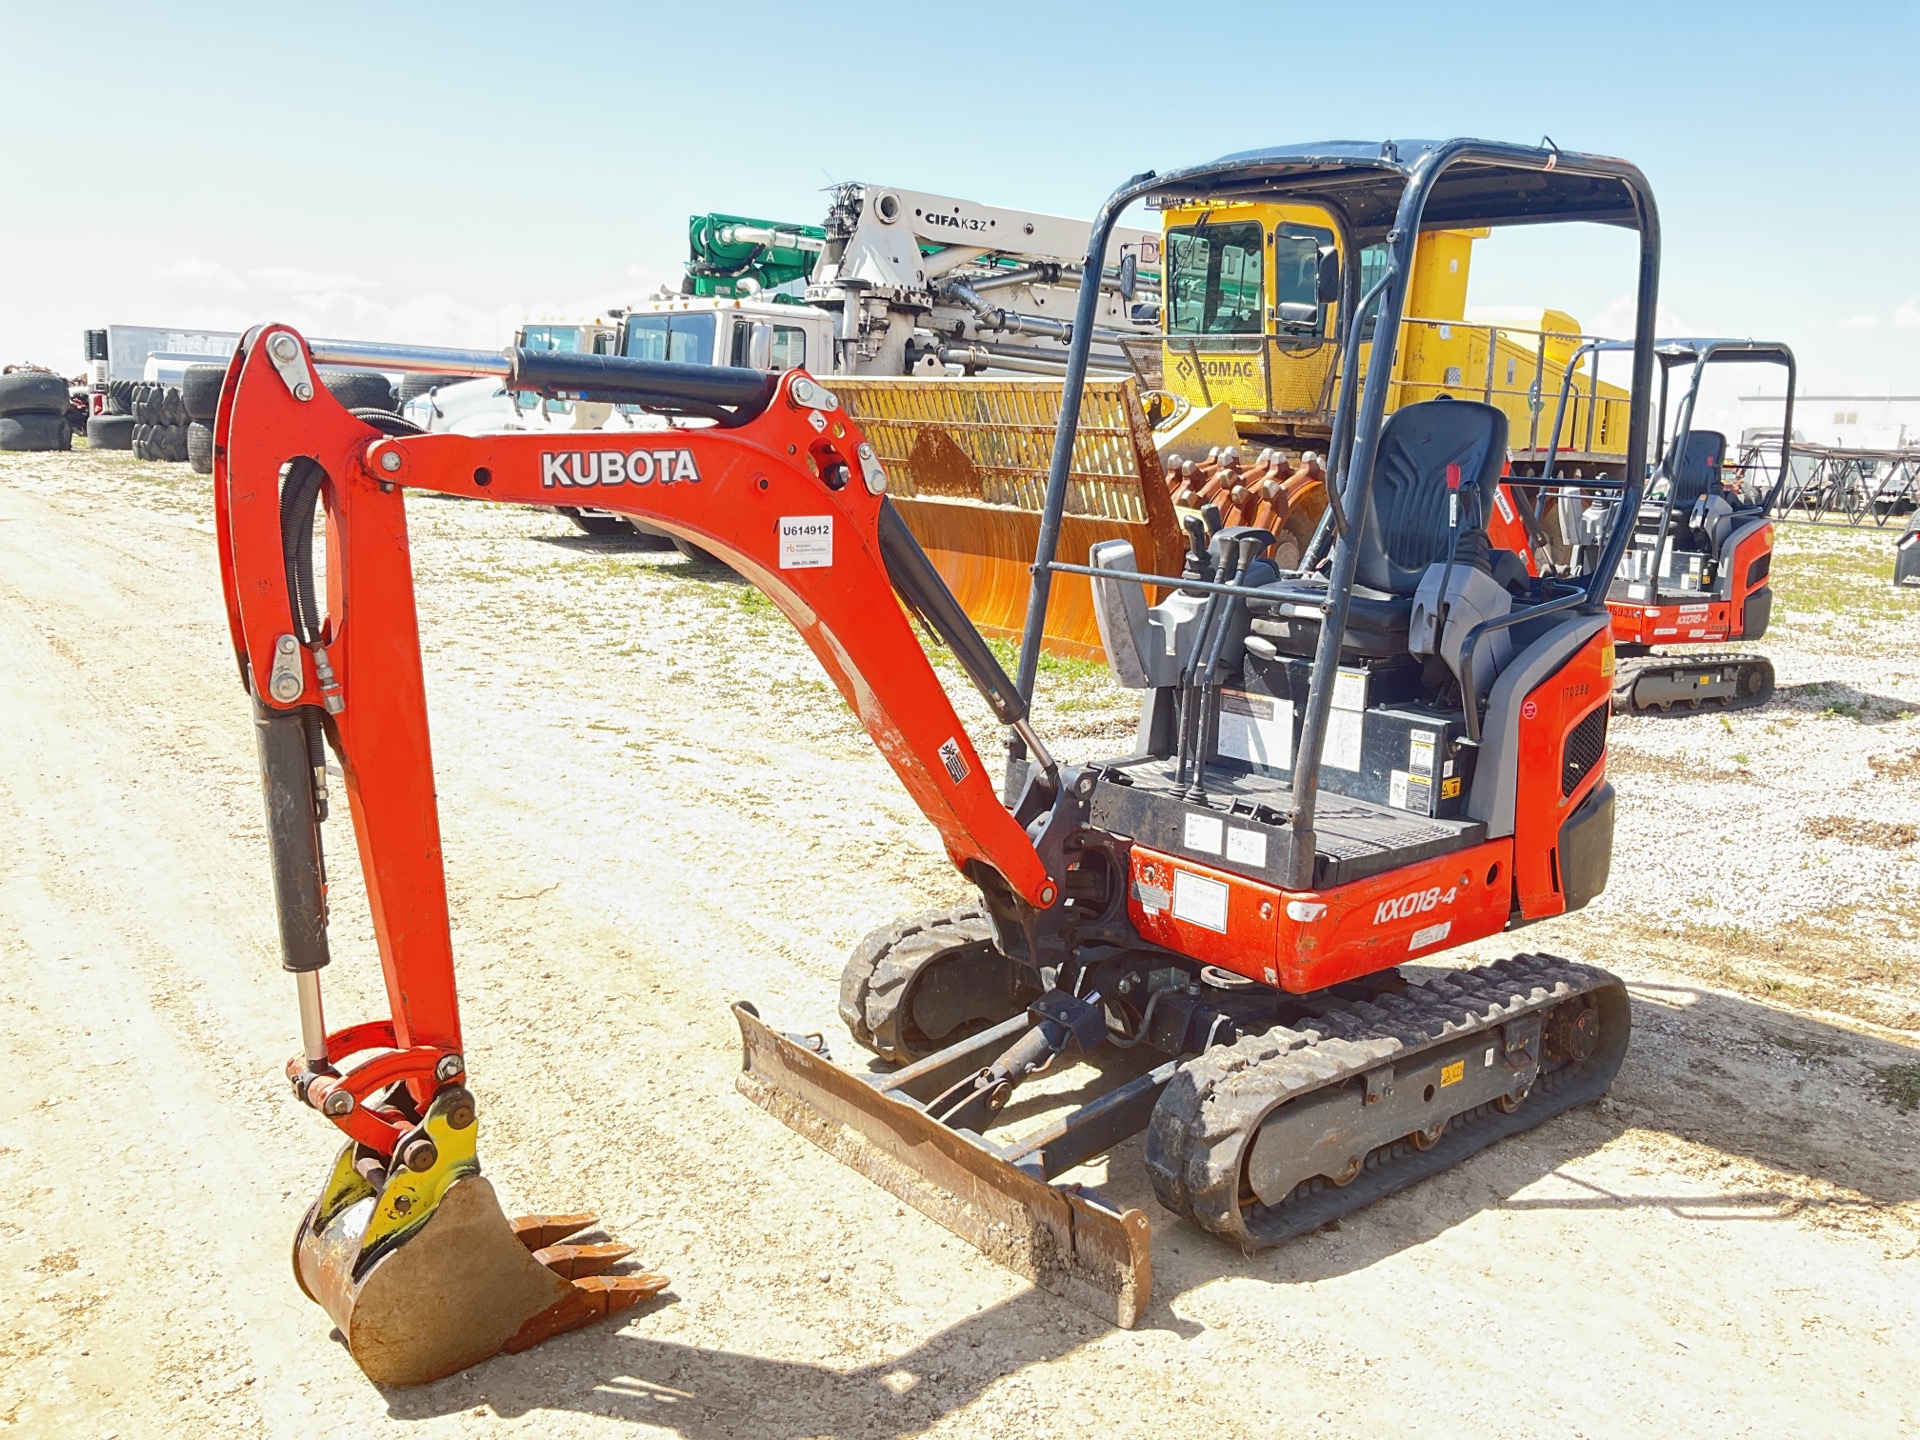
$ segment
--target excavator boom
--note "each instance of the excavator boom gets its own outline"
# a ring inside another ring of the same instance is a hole
[[[284,961],[299,983],[304,1050],[287,1067],[297,1095],[341,1129],[349,1141],[295,1242],[301,1286],[327,1307],[370,1376],[402,1383],[428,1379],[632,1303],[666,1284],[659,1277],[605,1275],[621,1247],[554,1243],[593,1218],[510,1227],[478,1169],[474,1096],[467,1090],[402,489],[529,505],[591,505],[641,518],[710,549],[759,587],[792,621],[965,872],[1040,911],[1054,904],[1061,886],[997,793],[895,594],[947,637],[1000,720],[1030,735],[1024,705],[886,499],[884,469],[833,393],[808,377],[518,351],[506,362],[515,386],[634,401],[693,418],[666,431],[468,436],[400,433],[388,418],[344,411],[319,382],[313,350],[293,330],[269,325],[248,334],[229,366],[216,427],[216,515],[226,603],[241,679],[252,697],[270,822]],[[389,1018],[327,1029],[317,973],[328,961],[325,875],[319,837],[325,787],[323,742],[339,754],[386,983]],[[325,507],[326,595],[313,585],[314,508]]]

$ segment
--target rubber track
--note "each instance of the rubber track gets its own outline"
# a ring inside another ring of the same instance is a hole
[[[919,1056],[903,1043],[898,1032],[899,1008],[913,977],[944,953],[991,940],[992,930],[983,907],[977,904],[946,911],[925,912],[880,927],[864,938],[843,970],[838,1008],[842,1019],[857,1042],[888,1060],[907,1061]]]
[[[1697,653],[1646,655],[1620,661],[1617,666],[1613,689],[1615,714],[1668,714],[1662,707],[1636,705],[1633,700],[1634,688],[1640,676],[1651,671],[1732,663],[1742,665],[1762,664],[1768,666],[1769,684],[1755,696],[1736,696],[1730,699],[1716,698],[1702,701],[1698,707],[1682,707],[1674,713],[1694,713],[1718,710],[1727,711],[1757,708],[1771,700],[1775,691],[1771,663],[1763,656],[1748,652],[1703,652]]]
[[[1522,955],[1337,1008],[1296,1028],[1281,1027],[1211,1050],[1184,1063],[1155,1109],[1147,1134],[1146,1166],[1160,1203],[1251,1253],[1312,1230],[1440,1171],[1492,1143],[1603,1093],[1624,1054],[1625,1034],[1614,1041],[1604,1033],[1593,1060],[1541,1071],[1533,1090],[1512,1114],[1501,1114],[1491,1102],[1453,1117],[1438,1144],[1423,1152],[1402,1140],[1374,1148],[1357,1178],[1340,1188],[1323,1179],[1305,1182],[1275,1207],[1241,1200],[1242,1163],[1260,1123],[1281,1101],[1344,1085],[1372,1069],[1434,1043],[1493,1029],[1518,1015],[1621,984],[1604,970],[1551,956]]]

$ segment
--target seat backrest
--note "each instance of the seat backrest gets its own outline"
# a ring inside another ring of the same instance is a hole
[[[1382,429],[1368,503],[1358,522],[1357,580],[1363,587],[1397,596],[1413,596],[1426,566],[1443,561],[1453,544],[1448,523],[1448,466],[1458,465],[1463,485],[1477,485],[1481,503],[1462,510],[1460,531],[1485,530],[1485,503],[1507,458],[1507,419],[1501,410],[1480,402],[1441,399],[1405,406],[1389,417]]]
[[[1682,451],[1671,457],[1672,493],[1676,505],[1688,507],[1711,489],[1717,490],[1727,441],[1723,433],[1706,430],[1693,430],[1688,434]]]

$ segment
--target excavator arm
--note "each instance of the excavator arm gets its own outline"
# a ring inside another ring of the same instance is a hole
[[[350,1140],[295,1242],[301,1285],[330,1310],[368,1374],[401,1383],[435,1378],[503,1348],[519,1348],[660,1289],[659,1277],[604,1275],[616,1246],[556,1246],[565,1216],[508,1224],[479,1174],[461,1036],[403,492],[408,488],[511,504],[592,506],[640,518],[710,549],[769,597],[795,625],[962,869],[1038,911],[1053,907],[1061,889],[1027,830],[1002,803],[895,594],[946,637],[1000,719],[1031,739],[1024,704],[890,506],[881,464],[831,392],[798,370],[779,376],[598,357],[509,353],[509,385],[632,402],[711,421],[637,433],[418,435],[341,408],[323,386],[309,343],[282,325],[250,332],[229,365],[216,424],[214,484],[224,591],[240,676],[252,700],[269,816],[284,965],[298,980],[304,1049],[287,1067],[297,1095],[341,1129]],[[390,1018],[328,1030],[322,1014],[317,973],[327,963],[325,875],[319,837],[325,806],[324,740],[339,756],[386,984]],[[314,590],[311,550],[315,505],[324,507],[326,594]],[[467,1291],[446,1304],[450,1255]]]

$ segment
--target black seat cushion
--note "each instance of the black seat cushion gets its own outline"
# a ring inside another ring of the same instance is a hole
[[[1342,637],[1342,657],[1389,657],[1406,653],[1413,597],[1389,595],[1356,585],[1350,597],[1347,625]],[[1327,597],[1324,583],[1309,583],[1272,591],[1274,599],[1250,601],[1252,632],[1273,642],[1279,653],[1311,658],[1317,643],[1320,626],[1317,613]]]
[[[1670,456],[1673,499],[1677,507],[1689,507],[1705,494],[1719,492],[1720,474],[1727,442],[1724,433],[1705,430],[1692,430],[1686,437],[1684,446],[1679,453]]]
[[[1479,497],[1489,495],[1506,461],[1507,421],[1503,411],[1481,402],[1441,399],[1405,406],[1389,417],[1382,429],[1369,497],[1358,526],[1357,580],[1367,589],[1391,596],[1413,596],[1428,565],[1443,562],[1454,542],[1448,522],[1448,466],[1458,465],[1462,484],[1476,486]],[[1485,530],[1484,503],[1467,507],[1461,514],[1460,531]]]

